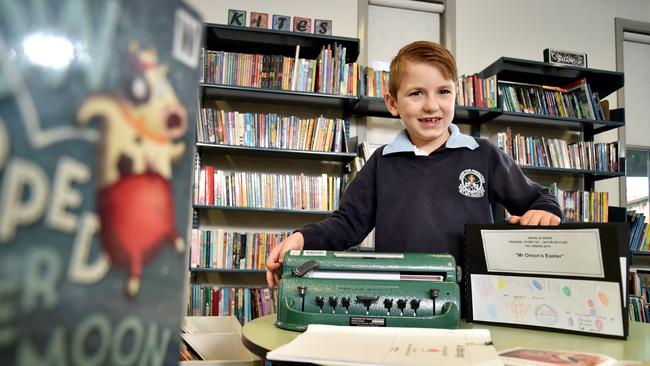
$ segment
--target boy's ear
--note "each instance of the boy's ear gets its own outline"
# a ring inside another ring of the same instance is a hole
[[[386,93],[384,96],[384,100],[388,110],[394,117],[399,117],[399,113],[397,109],[397,104],[396,99],[392,97],[390,93]]]

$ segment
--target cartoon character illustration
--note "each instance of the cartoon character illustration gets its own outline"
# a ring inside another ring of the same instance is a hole
[[[140,280],[144,267],[155,258],[160,248],[166,244],[173,244],[180,253],[184,251],[184,242],[175,229],[175,211],[170,181],[172,177],[172,163],[183,155],[186,147],[184,141],[174,142],[187,131],[187,114],[168,79],[166,66],[159,65],[155,49],[142,50],[134,43],[129,46],[132,72],[123,93],[115,92],[89,96],[78,110],[77,119],[79,124],[84,124],[96,117],[102,118],[98,174],[97,210],[101,225],[100,234],[102,245],[113,265],[127,272],[126,292],[130,296],[137,294],[140,287]]]

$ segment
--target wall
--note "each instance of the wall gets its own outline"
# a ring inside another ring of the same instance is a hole
[[[285,0],[240,0],[236,2],[219,0],[186,0],[187,3],[194,7],[204,17],[204,21],[210,23],[227,24],[228,9],[235,9],[247,11],[247,19],[249,19],[251,11],[269,13],[269,27],[271,27],[271,18],[273,14],[304,17],[315,19],[327,19],[333,21],[332,34],[336,36],[349,37],[357,37],[357,1],[345,0],[303,0],[299,1]]]
[[[460,73],[474,73],[484,68],[500,57],[504,56],[543,61],[542,51],[546,48],[554,48],[588,53],[588,67],[616,71],[615,36],[614,18],[618,17],[641,21],[650,22],[650,0],[626,0],[622,1],[600,0],[574,0],[570,1],[558,0],[534,1],[508,0],[454,0],[456,9],[455,44],[458,63]],[[619,204],[618,178],[597,182],[596,189],[610,192],[610,202],[615,205]],[[603,138],[608,141],[618,140],[616,132],[612,131]],[[616,106],[616,95],[608,97],[611,106]]]

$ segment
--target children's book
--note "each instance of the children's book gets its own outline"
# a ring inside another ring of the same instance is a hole
[[[0,14],[0,365],[82,365],[178,364],[179,354],[179,326],[184,307],[188,266],[187,253],[190,222],[188,205],[192,173],[192,150],[196,122],[197,78],[203,24],[198,14],[179,0],[144,2],[94,0],[78,2],[55,0],[44,2],[1,2]]]

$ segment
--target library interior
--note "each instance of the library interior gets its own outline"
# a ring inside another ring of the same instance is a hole
[[[248,0],[70,1],[26,2],[0,1],[0,365],[296,365],[650,365],[650,0],[517,1],[513,0]]]

